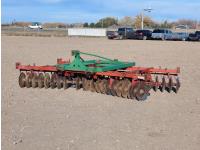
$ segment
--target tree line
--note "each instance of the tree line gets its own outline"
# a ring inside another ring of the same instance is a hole
[[[126,16],[120,19],[117,19],[113,17],[106,17],[101,19],[96,22],[87,23],[89,22],[81,23],[75,23],[69,24],[56,22],[50,23],[43,23],[43,27],[46,28],[71,28],[76,27],[95,28],[103,28],[123,26],[127,26],[139,29],[141,26],[142,15],[138,15],[134,17]],[[198,27],[199,27],[200,22],[199,22],[195,20],[186,19],[182,19],[172,22],[170,22],[166,20],[162,22],[158,22],[154,21],[151,17],[147,16],[144,16],[143,18],[144,28],[172,28],[178,25],[186,25],[190,28],[194,29]],[[6,25],[16,26],[20,26],[23,27],[27,26],[31,24],[31,22],[16,22],[16,21]]]
[[[83,24],[83,27],[97,28],[102,27],[102,28],[106,28],[110,27],[114,25],[119,26],[127,26],[135,28],[141,28],[141,24],[142,16],[140,15],[138,15],[135,17],[126,16],[119,20],[113,17],[106,17],[99,20],[98,22],[94,23],[87,23],[87,22]],[[143,19],[144,28],[172,28],[179,25],[186,25],[190,28],[194,29],[198,27],[200,24],[200,22],[199,22],[195,20],[186,19],[182,19],[172,22],[170,22],[166,20],[162,22],[158,22],[154,21],[151,17],[147,16],[144,16]]]

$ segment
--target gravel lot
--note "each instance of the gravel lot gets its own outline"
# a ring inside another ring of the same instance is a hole
[[[105,38],[96,38],[36,37],[2,36],[2,140],[2,149],[5,150],[105,150],[189,150],[200,150],[200,91],[200,42],[164,41],[109,40]],[[21,89],[18,85],[18,79],[19,71],[15,69],[15,62],[19,61],[25,64],[30,64],[34,63],[43,65],[50,64],[55,64],[57,57],[71,57],[71,49],[77,49],[82,51],[95,53],[104,56],[129,61],[136,61],[137,65],[142,66],[172,68],[181,67],[181,73],[180,75],[182,86],[178,94],[172,93],[151,92],[151,96],[144,102],[133,101],[120,98],[72,89],[65,90],[49,89]]]

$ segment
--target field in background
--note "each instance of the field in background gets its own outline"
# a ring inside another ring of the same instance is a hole
[[[53,36],[57,37],[61,37],[68,36],[67,29],[63,28],[52,28],[36,29],[30,29],[26,27],[2,27],[2,35],[15,36],[36,36],[49,37]]]

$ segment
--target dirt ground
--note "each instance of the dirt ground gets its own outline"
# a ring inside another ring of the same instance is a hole
[[[164,41],[109,40],[105,38],[81,38],[75,37],[71,38],[47,37],[26,37],[2,36],[2,140],[2,149],[5,150],[107,150],[200,150],[200,91],[200,42]],[[19,71],[15,69],[15,62],[19,61],[25,64],[30,64],[34,63],[43,65],[50,64],[55,64],[57,58],[62,57],[66,58],[71,56],[71,49],[77,49],[86,52],[90,52],[112,58],[117,58],[128,61],[136,61],[137,66],[142,66],[172,68],[181,67],[181,72],[180,77],[182,86],[178,94],[172,93],[151,92],[151,95],[147,101],[141,102],[88,92],[80,91],[71,88],[67,90],[47,89],[29,89],[25,88],[21,89],[18,85],[18,79]]]

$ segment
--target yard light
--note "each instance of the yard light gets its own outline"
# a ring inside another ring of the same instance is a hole
[[[150,8],[146,8],[142,10],[141,17],[142,17],[141,20],[141,28],[143,31],[144,25],[144,12],[151,12],[152,10],[151,6]]]

